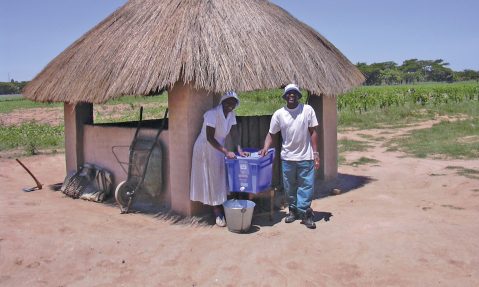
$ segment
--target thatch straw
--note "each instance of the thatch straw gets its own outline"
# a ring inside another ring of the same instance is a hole
[[[110,99],[124,95],[143,95],[170,87],[179,81],[194,83],[195,87],[217,92],[223,92],[228,90],[245,91],[274,88],[293,82],[315,94],[336,95],[362,83],[365,77],[334,46],[318,33],[279,7],[265,0],[131,0],[75,42],[58,56],[28,84],[24,92],[25,96],[35,101],[83,102],[102,103]]]

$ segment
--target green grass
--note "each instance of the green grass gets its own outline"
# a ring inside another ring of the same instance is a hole
[[[388,128],[398,128],[412,123],[431,118],[432,116],[425,117],[423,114],[415,111],[409,107],[399,107],[394,109],[390,109],[383,111],[379,109],[370,110],[367,112],[359,113],[347,110],[338,112],[338,128],[341,130],[345,128],[367,129]]]
[[[144,120],[157,119],[162,119],[166,110],[166,106],[160,104],[156,106],[146,106],[142,103],[138,103],[130,107],[126,112],[122,111],[109,113],[105,113],[98,110],[94,108],[94,123],[108,123],[123,122],[138,121],[140,112],[140,107],[142,106],[144,107],[142,119]]]
[[[478,170],[470,169],[462,167],[456,166],[449,166],[445,168],[447,169],[451,169],[456,170],[457,174],[464,176],[468,178],[475,179],[479,179],[479,172]]]
[[[372,136],[373,135],[363,134],[358,134],[358,136],[360,136],[362,138],[372,141],[381,142],[385,141],[386,138],[382,136],[378,137]]]
[[[139,117],[140,106],[144,106],[143,115],[143,120],[156,119],[162,119],[168,104],[167,92],[160,95],[144,96],[141,97],[137,96],[127,96],[111,100],[101,105],[94,105],[94,123],[107,123],[122,122],[137,121]],[[104,112],[107,108],[110,112]]]
[[[134,104],[143,103],[141,104],[156,103],[167,104],[168,100],[167,96],[169,95],[166,92],[158,95],[144,96],[126,96],[110,100],[105,103],[105,105],[109,105],[126,104],[131,105],[129,104]]]
[[[358,151],[364,151],[371,147],[370,145],[364,142],[345,139],[338,141],[338,149],[339,153],[349,152]]]
[[[442,83],[431,83],[412,85],[382,86],[367,86],[361,87],[338,97],[338,103],[339,115],[338,124],[340,128],[351,127],[362,129],[385,128],[393,128],[400,127],[433,118],[439,115],[452,115],[477,113],[479,109],[479,84],[476,82],[461,82],[452,84]]]
[[[0,151],[20,148],[24,149],[26,154],[29,155],[36,154],[39,149],[46,148],[52,149],[53,148],[63,148],[64,142],[64,129],[63,125],[59,126],[52,126],[44,124],[38,124],[30,122],[15,126],[0,126]]]
[[[378,161],[377,160],[364,157],[362,157],[356,161],[348,163],[346,159],[343,155],[345,152],[364,151],[370,148],[371,146],[365,142],[345,139],[338,141],[338,155],[339,153],[338,164],[341,165],[346,165],[346,164],[355,166],[373,163],[377,163]]]
[[[42,103],[31,101],[22,97],[6,97],[0,99],[0,113],[9,113],[17,109],[41,108],[48,107],[62,107],[64,103]]]
[[[365,157],[362,157],[357,160],[350,163],[349,164],[353,166],[357,166],[361,165],[370,164],[378,163],[379,162],[378,160]]]
[[[119,122],[134,121],[138,120],[140,106],[144,106],[144,110],[143,119],[162,119],[168,104],[167,92],[159,96],[139,97],[128,96],[109,101],[103,105],[96,105],[94,108],[95,123],[104,123]],[[239,116],[266,115],[271,115],[276,110],[285,104],[281,97],[281,90],[266,90],[264,91],[248,92],[239,94],[241,102],[235,113]],[[116,106],[119,105],[128,105],[129,109],[118,117],[118,113],[109,114],[101,112],[102,108],[109,106]]]
[[[282,90],[273,89],[273,90],[256,91],[252,92],[239,93],[239,97],[241,101],[240,105],[236,111],[237,116],[267,115],[271,115],[278,109],[284,106],[286,102],[281,98]],[[304,98],[300,99],[304,102]]]
[[[392,108],[408,105],[433,106],[444,104],[458,103],[466,101],[474,101],[479,100],[479,83],[475,82],[458,82],[454,83],[426,83],[410,85],[374,86],[363,86],[346,93],[339,98],[338,103],[338,109],[342,111],[345,110],[361,113],[376,109],[386,110]]]
[[[121,122],[134,121],[138,120],[140,106],[144,106],[143,119],[162,119],[168,104],[167,93],[158,96],[140,97],[129,96],[111,100],[103,105],[94,105],[94,119],[95,123],[104,123]],[[265,90],[260,91],[241,93],[239,95],[241,102],[239,107],[237,108],[236,113],[239,116],[266,115],[271,115],[276,110],[284,105],[284,100],[281,98],[282,90]],[[102,110],[108,106],[117,106],[119,105],[127,105],[129,108],[121,113],[103,113]]]
[[[374,136],[366,134],[361,133],[357,135],[361,137],[362,137],[362,138],[370,140],[374,140],[375,139]]]
[[[443,116],[447,115],[451,116],[458,115],[466,115],[477,116],[479,113],[479,101],[472,101],[468,102],[464,102],[425,107],[416,105],[407,105],[400,107],[387,109],[383,110],[379,109],[374,109],[360,114],[355,112],[347,111],[343,111],[339,112],[338,125],[339,130],[344,130],[345,128],[368,129],[383,129],[398,128],[402,127],[423,121],[434,119],[438,116]]]
[[[444,121],[430,128],[412,131],[408,136],[401,138],[392,140],[392,144],[397,146],[401,150],[420,158],[431,157],[467,158],[479,158],[479,118],[476,117],[471,119],[459,121]]]
[[[455,206],[453,205],[447,204],[445,205],[440,205],[443,207],[452,209],[457,210],[464,210],[465,208]]]

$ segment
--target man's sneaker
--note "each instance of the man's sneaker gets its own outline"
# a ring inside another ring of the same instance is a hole
[[[223,216],[217,216],[216,219],[216,225],[220,226],[221,227],[225,227],[226,225],[225,217]]]
[[[315,229],[316,227],[316,225],[314,221],[314,214],[312,209],[310,208],[308,208],[303,216],[301,223],[302,224],[304,224],[307,228],[311,229]]]
[[[288,215],[287,215],[285,219],[285,223],[291,223],[298,219],[298,218],[295,211],[291,210],[290,211]]]

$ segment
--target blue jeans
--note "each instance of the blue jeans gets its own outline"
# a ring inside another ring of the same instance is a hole
[[[310,208],[314,192],[314,160],[296,161],[292,161],[282,160],[282,166],[283,184],[288,197],[289,209],[290,212],[296,212],[297,215],[303,215],[308,208]]]

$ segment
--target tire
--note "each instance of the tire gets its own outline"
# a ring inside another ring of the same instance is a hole
[[[117,203],[119,204],[122,211],[127,210],[129,207],[130,198],[133,196],[129,195],[134,189],[136,185],[130,182],[126,181],[121,181],[118,185],[115,191],[115,198]]]

